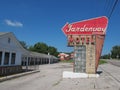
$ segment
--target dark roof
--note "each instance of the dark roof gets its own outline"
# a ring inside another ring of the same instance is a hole
[[[52,55],[49,55],[41,53],[40,53],[29,51],[30,56],[40,57],[47,58],[52,58],[56,59],[58,58]]]

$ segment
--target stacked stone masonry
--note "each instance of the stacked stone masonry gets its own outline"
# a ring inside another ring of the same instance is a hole
[[[68,46],[74,46],[75,52],[74,61],[75,59],[74,66],[74,72],[85,72],[91,74],[95,74],[96,72],[96,36],[94,35],[80,35],[82,36],[78,35],[74,35],[76,36],[68,36]],[[76,39],[76,37],[78,41],[77,42],[75,41]],[[73,39],[70,39],[71,38]],[[84,47],[86,48],[83,48]]]
[[[94,45],[90,44],[88,45],[86,45],[86,73],[93,73],[91,74],[96,73],[95,66],[95,45],[93,44]]]

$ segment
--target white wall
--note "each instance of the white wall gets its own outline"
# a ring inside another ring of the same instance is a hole
[[[15,65],[21,65],[21,59],[22,61],[21,56],[22,55],[21,52],[17,52],[16,54],[16,58]]]
[[[0,51],[12,53],[16,53],[16,58],[15,63],[16,64],[12,65],[11,64],[7,66],[21,65],[21,59],[22,49],[19,45],[17,41],[16,43],[16,39],[10,32],[9,34],[5,34],[7,35],[0,36]],[[8,43],[8,38],[10,38],[10,43]],[[0,65],[0,66],[4,66],[4,65]],[[5,66],[6,66],[7,65],[5,65]]]

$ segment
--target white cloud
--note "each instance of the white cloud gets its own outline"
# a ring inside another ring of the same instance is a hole
[[[23,27],[23,24],[22,23],[17,21],[13,21],[6,19],[5,22],[8,26],[19,27]]]

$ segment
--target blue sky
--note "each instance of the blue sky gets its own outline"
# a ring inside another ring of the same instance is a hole
[[[57,48],[59,52],[68,52],[73,50],[73,48],[71,47],[67,47],[67,42],[66,37],[63,33],[61,29],[64,25],[67,22],[71,23],[74,22],[92,18],[102,16],[109,16],[110,11],[110,7],[111,9],[113,2],[116,0],[109,0],[109,2],[104,2],[107,0],[0,0],[0,32],[13,32],[19,40],[24,41],[30,46],[31,45],[33,45],[38,42],[43,42],[51,46],[53,46]],[[114,45],[120,45],[120,37],[119,39],[120,33],[120,1],[119,1],[109,21],[107,31],[104,45],[102,54],[106,54],[109,53],[111,49]]]

